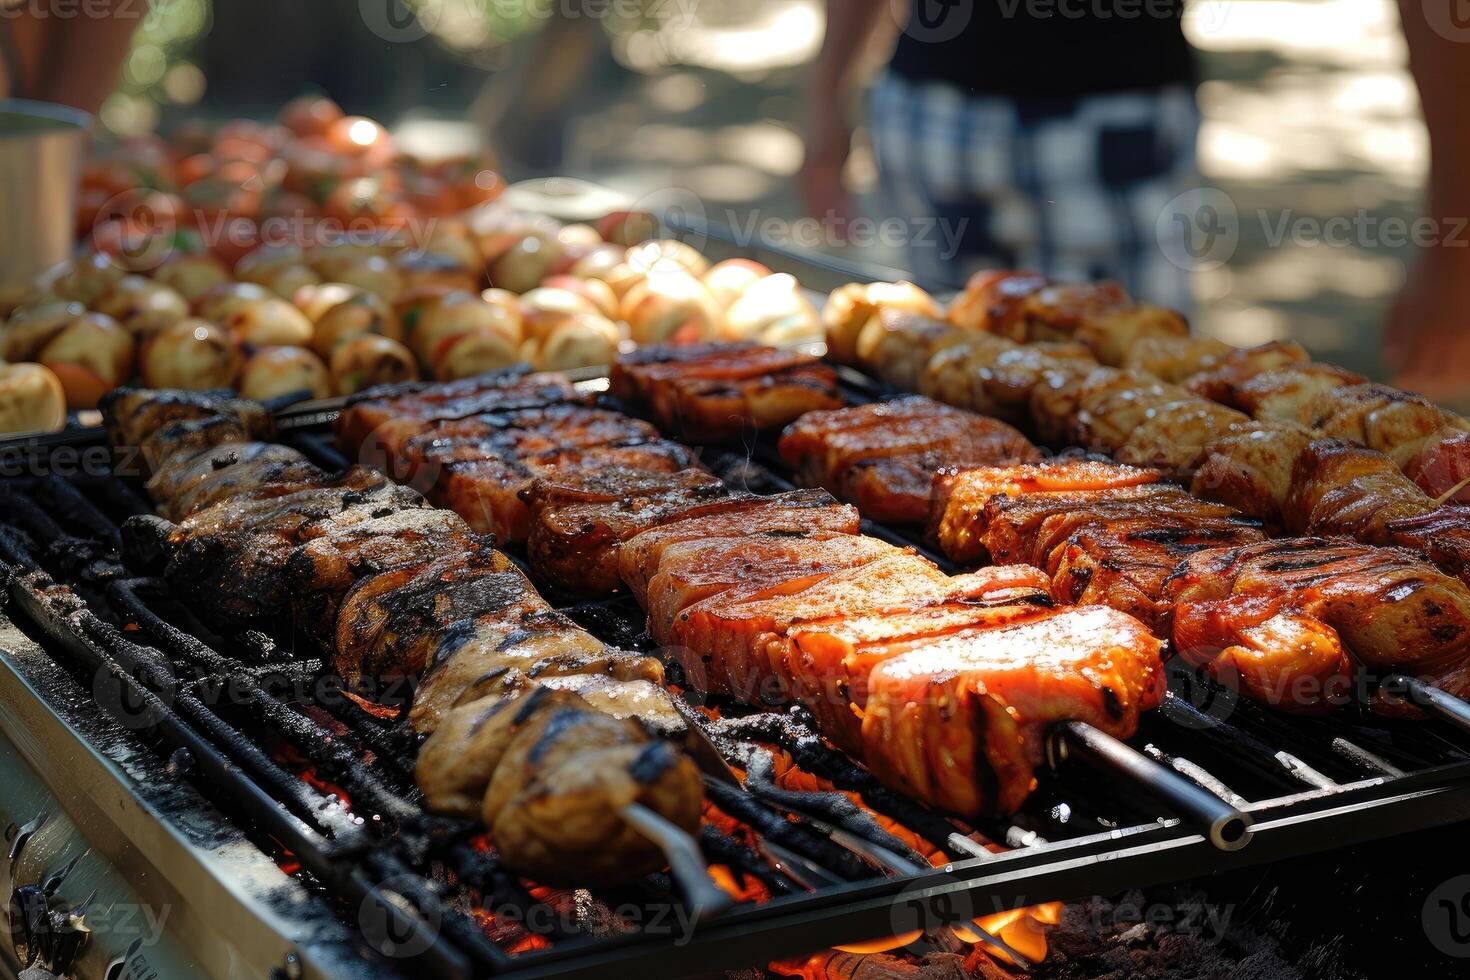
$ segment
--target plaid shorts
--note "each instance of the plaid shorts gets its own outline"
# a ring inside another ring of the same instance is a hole
[[[1197,185],[1195,143],[1200,118],[1191,90],[1183,86],[1064,99],[1027,99],[969,95],[948,84],[911,81],[887,71],[870,92],[868,123],[884,192],[896,214],[935,220],[937,233],[913,239],[908,250],[912,273],[925,283],[959,285],[976,269],[996,266],[1035,269],[1062,280],[1116,278],[1136,297],[1186,310],[1191,306],[1188,273],[1168,260],[1158,238],[1175,232],[1175,224],[1158,220],[1173,197]]]

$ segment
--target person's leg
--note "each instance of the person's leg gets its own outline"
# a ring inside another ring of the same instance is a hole
[[[1061,280],[1115,279],[1138,298],[1187,310],[1192,304],[1188,269],[1170,262],[1167,256],[1179,254],[1161,245],[1159,218],[1172,198],[1196,185],[1195,140],[1198,123],[1192,95],[1182,88],[1163,91],[1107,94],[1082,98],[1068,104],[1051,100],[1019,102],[1021,181],[1037,217],[1037,242],[1027,257],[1038,270]],[[1162,234],[1176,233],[1165,221]]]
[[[936,289],[959,288],[976,269],[1014,264],[1015,253],[996,236],[997,225],[1009,214],[1014,224],[1014,202],[1022,200],[1014,181],[1012,135],[1016,126],[1008,103],[1003,100],[970,98],[956,89],[936,84],[915,85],[888,73],[880,78],[870,94],[868,123],[888,214],[905,219],[909,236],[905,257],[917,282]]]

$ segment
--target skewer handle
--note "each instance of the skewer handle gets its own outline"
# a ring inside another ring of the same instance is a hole
[[[1393,675],[1383,679],[1384,686],[1401,691],[1408,701],[1436,718],[1448,722],[1466,732],[1470,732],[1470,703],[1447,693],[1435,686],[1417,678],[1406,675]]]
[[[1071,721],[1060,724],[1056,730],[1056,746],[1063,758],[1073,754],[1094,766],[1127,777],[1165,802],[1187,822],[1202,828],[1213,845],[1222,851],[1234,851],[1246,847],[1252,836],[1250,816],[1170,769],[1159,764],[1115,738],[1084,722]]]
[[[639,803],[628,803],[620,811],[624,819],[644,836],[658,845],[669,861],[672,874],[696,923],[707,921],[734,905],[734,899],[710,879],[707,866],[694,839],[681,828],[653,810]]]

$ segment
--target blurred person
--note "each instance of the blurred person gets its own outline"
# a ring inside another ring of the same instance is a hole
[[[911,243],[908,255],[916,276],[935,284],[959,285],[977,267],[1030,267],[1066,279],[1114,278],[1139,297],[1184,308],[1190,304],[1187,275],[1166,259],[1157,242],[1156,219],[1170,199],[1196,184],[1195,143],[1199,119],[1194,97],[1195,62],[1181,26],[1182,0],[1153,0],[1145,4],[1073,0],[899,0],[911,7],[889,60],[868,94],[867,123],[885,198],[899,216],[941,222],[946,234]],[[863,56],[875,39],[891,0],[827,0],[827,32],[809,84],[807,157],[800,177],[806,204],[816,217],[845,218],[849,206],[840,180],[853,137],[850,112]],[[945,235],[954,237],[957,255],[944,254]]]
[[[38,0],[0,0],[0,98],[21,98],[67,105],[95,114],[117,84],[134,33],[148,12],[148,0],[89,0],[84,4]]]
[[[1416,83],[1429,137],[1429,170],[1424,211],[1433,232],[1428,241],[1416,241],[1417,252],[1406,281],[1390,309],[1383,350],[1395,384],[1437,399],[1457,401],[1462,410],[1470,399],[1470,107],[1470,22],[1453,20],[1454,0],[1433,6],[1400,0],[1401,19],[1409,51],[1409,66]],[[1442,9],[1444,20],[1432,23],[1431,16]]]
[[[1181,230],[1159,222],[1167,201],[1195,184],[1194,58],[1181,29],[1182,0],[897,0],[910,13],[885,68],[868,95],[868,124],[884,193],[901,216],[934,217],[964,228],[951,258],[932,244],[910,249],[915,275],[958,285],[977,266],[1032,267],[1059,278],[1117,278],[1136,296],[1189,310],[1188,272],[1164,258],[1185,253]],[[1395,383],[1438,399],[1465,401],[1470,388],[1470,23],[1455,19],[1454,4],[1399,3],[1410,68],[1417,86],[1431,146],[1425,212],[1432,235],[1418,241],[1406,281],[1390,307],[1382,350]],[[840,178],[852,144],[849,116],[864,54],[877,38],[889,0],[827,0],[827,34],[810,81],[807,155],[800,178],[809,209],[816,215],[846,215],[848,204]],[[1182,239],[1173,247],[1161,237],[1178,232]]]

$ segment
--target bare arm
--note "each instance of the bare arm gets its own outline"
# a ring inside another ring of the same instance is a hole
[[[1470,180],[1470,105],[1465,98],[1470,89],[1470,24],[1456,24],[1449,12],[1457,6],[1452,0],[1441,5],[1443,10],[1413,0],[1400,0],[1401,20],[1409,52],[1409,63],[1419,92],[1430,144],[1430,167],[1425,207],[1434,229],[1433,240],[1418,246],[1406,283],[1392,308],[1384,350],[1397,372],[1396,382],[1436,397],[1464,397],[1464,373],[1470,366],[1470,334],[1463,312],[1470,307]]]
[[[826,0],[826,33],[808,82],[805,101],[807,120],[806,156],[801,175],[801,190],[810,213],[821,218],[829,213],[846,214],[846,196],[841,185],[841,174],[849,153],[852,135],[851,106],[856,87],[861,81],[859,70],[889,0]]]

